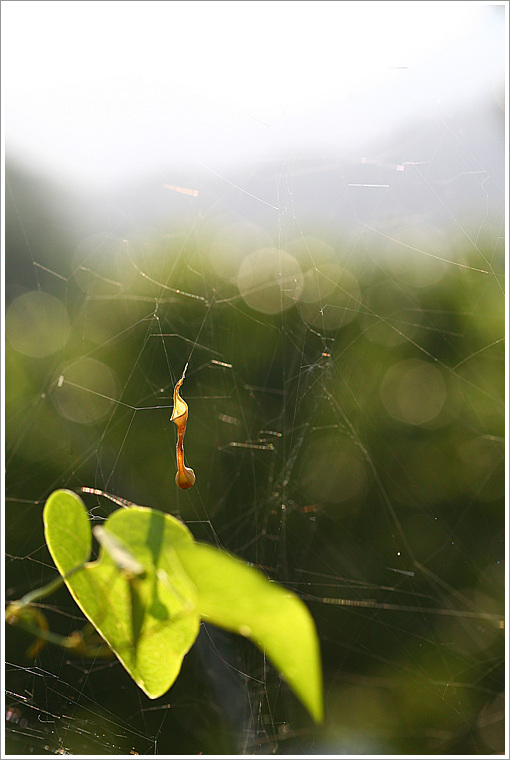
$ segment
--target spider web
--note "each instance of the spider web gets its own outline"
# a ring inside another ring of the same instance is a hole
[[[438,112],[362,154],[291,150],[280,157],[222,171],[197,161],[190,167],[166,170],[126,189],[95,198],[75,188],[63,187],[11,161],[7,167],[6,248],[6,599],[13,600],[49,581],[56,572],[44,542],[41,515],[45,500],[55,488],[91,489],[180,516],[196,537],[242,557],[303,598],[315,620],[322,648],[326,720],[318,728],[261,652],[241,638],[204,624],[173,688],[157,701],[146,698],[116,660],[81,660],[50,644],[29,660],[30,636],[9,628],[6,639],[6,751],[13,754],[472,754],[504,752],[504,258],[503,117],[492,101],[450,116]],[[182,394],[190,408],[184,451],[198,478],[194,487],[182,493],[175,486],[175,426],[170,422],[173,388],[187,366]],[[65,589],[39,605],[52,630],[66,637],[86,622]],[[117,507],[101,493],[82,493],[92,519],[103,520]]]

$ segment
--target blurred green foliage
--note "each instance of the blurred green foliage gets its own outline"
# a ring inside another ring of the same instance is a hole
[[[208,207],[198,215],[190,198],[177,198],[171,221],[147,232],[98,204],[78,211],[63,193],[11,172],[11,192],[7,200],[7,308],[21,293],[40,289],[62,301],[72,330],[63,349],[43,357],[26,356],[6,341],[6,565],[8,598],[15,598],[50,577],[51,566],[42,535],[42,504],[54,487],[92,487],[183,517],[197,539],[216,543],[257,566],[304,598],[316,622],[322,647],[326,701],[326,725],[317,733],[294,698],[251,648],[214,631],[202,634],[174,688],[160,704],[172,703],[163,725],[160,713],[147,713],[145,698],[135,697],[121,669],[78,668],[52,649],[41,652],[38,666],[74,687],[74,719],[107,710],[138,731],[136,740],[115,739],[122,751],[146,751],[155,735],[162,753],[282,752],[451,754],[503,752],[503,738],[497,727],[504,684],[502,615],[504,607],[504,317],[502,241],[478,239],[478,252],[463,235],[449,234],[445,263],[434,239],[434,259],[407,248],[393,253],[387,239],[360,234],[356,245],[333,229],[322,231],[337,264],[354,275],[361,295],[352,313],[331,330],[306,322],[298,303],[280,314],[267,314],[250,308],[241,297],[234,276],[218,273],[218,237],[224,226],[244,223],[241,213]],[[7,659],[17,665],[9,674],[12,692],[32,691],[34,705],[60,715],[73,690],[33,676],[23,654],[27,640],[7,638]],[[183,395],[189,406],[185,453],[197,476],[196,486],[183,494],[175,488],[175,429],[170,420],[173,387],[189,360]],[[289,230],[280,245],[294,254],[304,273],[318,265],[311,248],[294,242],[319,236],[321,226],[301,219],[301,233]],[[77,624],[77,610],[60,596],[50,614],[52,626],[64,633]],[[11,737],[13,752],[41,751],[39,736]],[[86,497],[95,517],[109,515],[112,506],[104,498]],[[90,735],[90,746],[77,730],[70,752],[101,751]],[[249,245],[266,244],[273,231],[259,224]],[[325,307],[346,295],[337,284],[318,306]],[[108,392],[100,375],[106,367],[112,376]],[[97,736],[112,729],[97,721]]]

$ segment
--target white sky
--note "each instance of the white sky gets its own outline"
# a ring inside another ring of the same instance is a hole
[[[2,70],[7,154],[84,182],[103,183],[196,159],[218,168],[226,162],[268,156],[294,145],[302,149],[330,146],[341,151],[421,112],[470,98],[502,83],[504,58],[503,7],[466,2],[350,2],[299,0],[263,0],[123,2],[113,1],[59,2],[4,0],[2,7]]]

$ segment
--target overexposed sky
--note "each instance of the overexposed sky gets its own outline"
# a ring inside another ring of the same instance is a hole
[[[343,151],[419,114],[474,98],[503,84],[504,54],[504,6],[466,2],[362,2],[263,0],[123,2],[58,2],[7,0],[2,3],[2,73],[7,156],[91,184],[111,183],[162,166],[198,160],[219,168],[225,163],[269,156],[291,146],[306,150],[326,146]]]

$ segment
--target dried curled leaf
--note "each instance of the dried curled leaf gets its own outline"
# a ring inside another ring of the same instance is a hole
[[[175,481],[178,486],[183,489],[187,489],[194,485],[195,481],[195,475],[193,470],[185,466],[184,459],[183,441],[187,423],[188,415],[188,405],[180,395],[179,390],[183,383],[185,374],[176,384],[174,391],[174,408],[170,419],[176,424],[178,432],[178,438],[176,447],[177,465],[177,472],[175,477]]]

